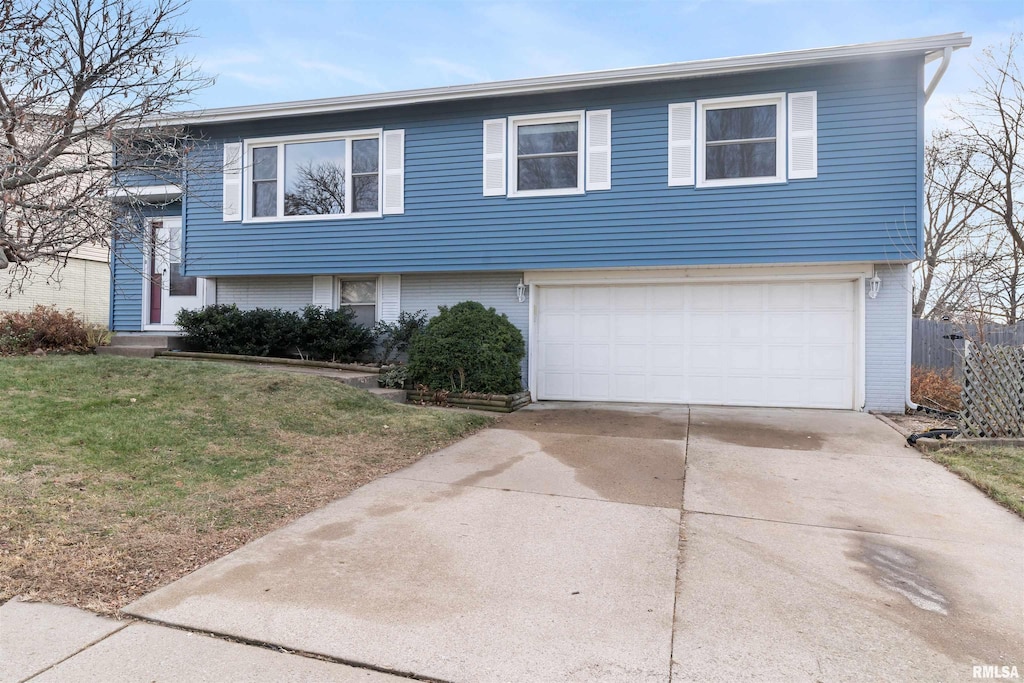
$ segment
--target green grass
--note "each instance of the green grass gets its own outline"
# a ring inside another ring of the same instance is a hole
[[[0,396],[4,397],[0,437],[0,601],[20,592],[109,611],[151,584],[140,579],[139,590],[110,594],[125,574],[167,576],[166,567],[146,568],[146,555],[175,544],[208,560],[244,541],[490,423],[490,418],[462,411],[429,410],[394,404],[327,378],[213,363],[86,356],[0,358]],[[86,585],[70,571],[77,561],[88,566],[95,585]],[[106,563],[111,576],[98,576],[91,570]]]
[[[934,451],[930,456],[983,491],[996,501],[1024,517],[1024,448],[968,445],[964,446],[951,446]]]

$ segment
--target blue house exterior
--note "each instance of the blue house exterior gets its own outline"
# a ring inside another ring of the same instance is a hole
[[[921,256],[925,64],[971,43],[959,33],[929,38],[440,89],[207,111],[178,118],[200,141],[191,153],[194,172],[180,188],[142,183],[134,193],[175,255],[159,258],[145,244],[116,245],[110,326],[117,331],[169,330],[177,308],[218,302],[253,307],[352,306],[366,322],[473,299],[506,313],[528,340],[527,384],[537,399],[699,403],[902,411],[907,397],[911,282],[908,265]],[[139,273],[162,272],[162,291]]]

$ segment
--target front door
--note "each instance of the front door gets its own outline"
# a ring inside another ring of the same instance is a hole
[[[203,306],[205,295],[205,281],[200,278],[183,275],[183,253],[181,219],[176,216],[151,220],[150,250],[148,255],[149,271],[147,279],[148,303],[146,329],[174,329],[176,314],[183,309],[195,309]]]

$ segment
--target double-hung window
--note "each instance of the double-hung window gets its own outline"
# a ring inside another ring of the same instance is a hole
[[[697,101],[697,187],[705,187],[785,182],[786,129],[785,96],[781,94]]]
[[[573,194],[583,193],[583,166],[581,154],[583,149],[583,112],[570,112],[565,114],[519,116],[510,118],[510,149],[509,162],[510,196],[531,196]]]
[[[376,312],[377,308],[377,279],[346,279],[339,282],[340,292],[339,299],[341,306],[348,307],[355,315],[355,322],[372,328],[377,318]]]
[[[380,175],[381,159],[380,130],[336,134],[253,140],[247,141],[245,171],[247,179],[246,219],[255,221],[372,216],[380,215],[381,189]]]

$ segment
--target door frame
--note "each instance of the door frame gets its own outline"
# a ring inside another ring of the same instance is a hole
[[[142,289],[142,309],[141,330],[148,331],[178,332],[180,328],[174,324],[156,323],[149,323],[151,308],[150,288],[151,284],[150,278],[152,274],[154,222],[177,222],[182,230],[182,243],[184,249],[184,228],[181,216],[170,215],[172,216],[153,216],[145,219],[145,230],[143,256]],[[202,302],[207,303],[207,284],[206,279],[197,277],[197,296]],[[161,282],[161,289],[168,283]]]
[[[854,345],[852,410],[863,410],[866,402],[866,324],[865,279],[871,277],[875,266],[870,263],[848,263],[839,265],[829,264],[762,266],[645,268],[594,270],[526,271],[523,275],[524,282],[529,286],[529,336],[527,352],[528,370],[527,384],[532,396],[537,397],[538,381],[537,357],[538,353],[540,308],[537,302],[539,288],[577,285],[608,286],[633,284],[652,285],[661,284],[771,282],[830,280],[848,280],[854,285]]]

